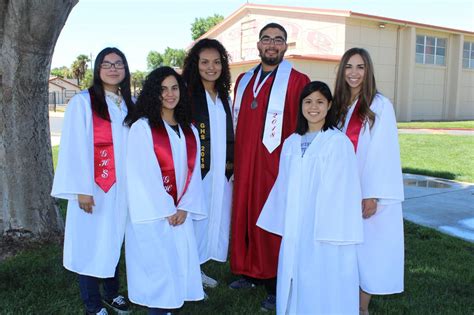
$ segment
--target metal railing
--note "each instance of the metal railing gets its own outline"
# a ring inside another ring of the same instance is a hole
[[[49,100],[48,102],[50,107],[56,112],[57,106],[58,105],[66,105],[68,102],[77,92],[73,90],[65,90],[61,92],[57,91],[51,92],[49,92]]]

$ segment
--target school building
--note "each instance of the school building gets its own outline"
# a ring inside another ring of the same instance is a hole
[[[474,32],[430,25],[349,11],[267,5],[245,4],[201,37],[216,38],[225,46],[231,57],[231,78],[235,81],[239,73],[247,70],[260,62],[256,45],[260,29],[268,23],[275,22],[284,26],[288,33],[288,49],[285,58],[291,62],[296,69],[308,75],[311,80],[322,80],[333,88],[338,64],[344,52],[351,47],[362,47],[368,50],[373,60],[378,90],[393,101],[398,121],[429,120],[474,120]]]

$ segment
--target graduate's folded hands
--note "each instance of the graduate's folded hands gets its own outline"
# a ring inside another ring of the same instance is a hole
[[[182,210],[178,209],[176,213],[173,215],[168,217],[169,224],[173,226],[177,226],[182,224],[185,222],[187,215],[187,211]]]

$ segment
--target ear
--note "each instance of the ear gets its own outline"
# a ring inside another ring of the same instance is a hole
[[[328,111],[331,109],[332,105],[332,101],[330,101],[328,105]]]

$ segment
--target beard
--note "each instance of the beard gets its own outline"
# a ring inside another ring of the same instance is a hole
[[[274,57],[266,57],[265,55],[265,51],[259,51],[259,54],[262,62],[266,64],[271,66],[278,65],[283,59],[285,52],[285,50],[281,51],[279,51],[278,54]]]

